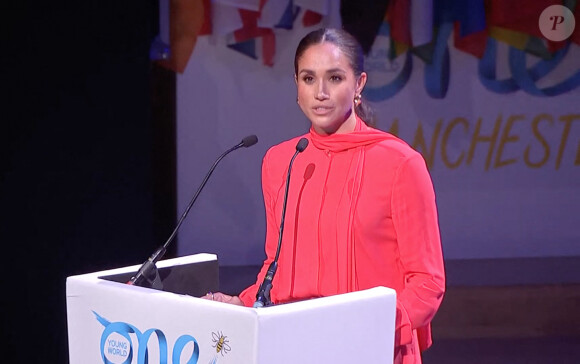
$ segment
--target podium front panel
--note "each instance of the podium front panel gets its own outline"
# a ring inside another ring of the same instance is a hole
[[[69,353],[70,364],[113,363],[139,364],[150,363],[251,363],[255,361],[255,348],[254,341],[257,328],[256,311],[250,308],[209,301],[194,297],[132,286],[98,278],[112,274],[122,274],[122,270],[112,270],[67,278],[67,306]]]
[[[285,364],[308,363],[388,363],[393,356],[396,295],[394,290],[382,287],[340,295],[257,309],[210,301],[188,295],[133,286],[102,278],[122,276],[130,271],[136,271],[138,266],[68,277],[66,287],[69,356],[70,364],[114,363],[119,364],[197,364]],[[204,263],[218,259],[212,255],[197,255],[159,262],[160,266]]]
[[[396,294],[394,290],[382,286],[367,290],[266,308],[259,312],[258,339],[258,363],[263,364],[270,363],[283,364],[306,363],[349,363],[382,364],[391,362],[394,354],[394,332],[396,313]]]

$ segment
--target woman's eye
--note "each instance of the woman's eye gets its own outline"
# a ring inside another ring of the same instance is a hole
[[[303,79],[304,82],[307,83],[312,83],[313,81],[313,77],[311,76],[304,76]]]
[[[331,76],[330,80],[334,82],[340,82],[342,79],[342,77],[337,75],[333,75],[335,76]]]

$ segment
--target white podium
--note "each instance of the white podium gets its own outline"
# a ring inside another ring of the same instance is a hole
[[[256,309],[210,301],[194,297],[204,295],[207,287],[215,286],[218,279],[217,256],[210,254],[198,254],[190,256],[160,261],[156,264],[165,283],[163,291],[123,284],[140,266],[134,266],[68,277],[66,284],[68,339],[70,364],[113,363],[135,364],[180,363],[227,364],[382,363],[391,363],[393,356],[396,298],[395,290],[383,287],[317,299]],[[187,274],[199,276],[187,279]]]

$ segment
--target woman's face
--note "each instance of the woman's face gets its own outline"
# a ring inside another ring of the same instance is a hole
[[[361,93],[366,81],[366,76],[364,72],[357,78],[346,57],[334,43],[325,42],[308,47],[298,61],[298,72],[296,76],[298,103],[301,109],[311,122],[314,129],[318,134],[325,135],[336,133],[347,133],[353,131],[356,123],[356,117],[354,111],[354,98]]]

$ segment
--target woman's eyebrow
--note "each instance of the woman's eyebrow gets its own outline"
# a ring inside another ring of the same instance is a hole
[[[330,69],[325,72],[327,73],[345,73],[347,72],[340,68],[332,68],[334,69]]]
[[[325,71],[326,74],[331,73],[346,73],[346,71],[340,68],[333,68]],[[304,74],[302,73],[310,74],[314,74],[316,73],[312,70],[308,69],[303,69],[299,71],[299,74]]]

